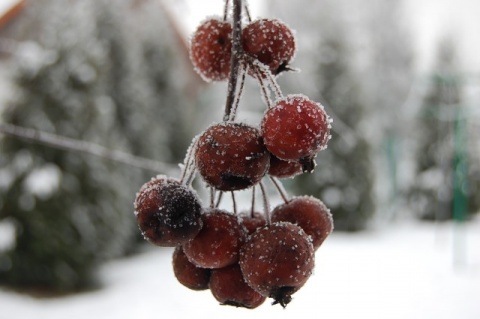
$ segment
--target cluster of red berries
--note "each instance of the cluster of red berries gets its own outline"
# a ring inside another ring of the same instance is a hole
[[[314,253],[333,229],[333,222],[329,209],[318,199],[306,195],[287,199],[276,178],[293,177],[303,172],[311,172],[315,166],[314,159],[317,153],[325,148],[330,137],[330,120],[322,106],[299,94],[282,97],[275,79],[276,74],[290,69],[289,64],[295,53],[295,41],[292,30],[282,22],[275,19],[261,19],[251,22],[241,30],[241,36],[235,39],[234,24],[226,19],[209,18],[200,25],[191,39],[191,59],[196,69],[204,79],[211,81],[225,80],[232,75],[232,55],[236,55],[243,71],[258,79],[266,98],[268,108],[258,127],[234,121],[234,116],[225,116],[230,120],[211,125],[195,139],[187,154],[181,178],[176,179],[161,175],[154,178],[142,186],[135,199],[135,212],[140,229],[146,240],[159,246],[176,247],[173,256],[173,271],[180,284],[194,290],[209,290],[221,304],[255,309],[269,297],[284,307],[291,301],[291,295],[303,286],[314,269]],[[254,189],[259,183],[266,203],[264,213],[256,212],[253,206],[250,212],[237,214],[220,209],[214,200],[216,195],[250,188]],[[270,211],[262,181],[268,175],[277,187],[285,202]],[[197,171],[211,191],[210,207],[204,207],[190,184]],[[269,102],[268,90],[272,86],[277,96],[275,103]],[[242,50],[235,50],[235,41],[240,41]]]

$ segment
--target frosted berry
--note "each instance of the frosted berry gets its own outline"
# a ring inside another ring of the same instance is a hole
[[[270,160],[270,164],[268,174],[274,177],[281,178],[292,178],[302,173],[303,171],[303,164],[298,161],[288,161],[282,160],[275,156],[271,154]]]
[[[290,95],[275,102],[275,106],[266,111],[261,123],[261,130],[265,145],[270,152],[280,159],[290,161],[300,161],[303,165],[306,171],[311,170],[313,159],[317,152],[325,148],[330,137],[330,120],[322,105],[312,101],[303,95]]]
[[[263,64],[267,66],[272,74],[276,75],[285,70],[288,69],[288,65],[295,55],[296,49],[295,39],[292,30],[284,23],[277,19],[260,19],[252,22],[245,27],[242,31],[242,45],[245,52],[256,59]]]
[[[243,212],[239,214],[239,218],[240,222],[245,228],[246,229],[248,234],[252,234],[254,232],[259,228],[265,227],[267,223],[265,218],[263,214],[256,212],[253,213],[249,212]]]
[[[204,80],[209,81],[221,81],[228,78],[230,71],[230,65],[232,45],[232,27],[230,22],[221,20],[220,18],[210,18],[201,23],[191,38],[190,49],[190,57],[195,69]]]
[[[270,155],[263,142],[258,129],[242,123],[226,122],[210,126],[199,138],[195,155],[197,167],[201,176],[210,186],[223,191],[228,191],[245,189],[259,182],[266,173],[269,165]]]
[[[322,201],[316,198],[308,196],[294,197],[287,203],[278,206],[274,208],[271,214],[271,218],[272,222],[278,222],[283,221],[290,222],[299,226],[304,230],[306,234],[310,236],[315,250],[319,248],[322,243],[333,230],[333,221],[332,216],[329,210]]]
[[[224,305],[227,305],[252,309],[258,307],[264,302],[266,298],[251,288],[245,281],[242,273],[238,264],[233,264],[233,265],[223,268],[212,270],[210,281],[210,288],[211,292],[217,301]]]
[[[190,289],[199,291],[208,289],[209,285],[210,275],[210,269],[207,269],[198,267],[189,261],[186,255],[185,255],[181,246],[177,246],[173,253],[172,262],[174,274],[177,279],[181,284]]]
[[[254,289],[264,296],[274,298],[274,303],[280,303],[284,308],[291,300],[291,295],[300,289],[305,283],[310,276],[314,267],[314,249],[307,235],[299,226],[286,222],[275,223],[259,229],[250,236],[245,244],[242,248],[239,263],[246,282]]]
[[[239,257],[239,251],[245,240],[246,234],[246,230],[239,224],[238,217],[223,210],[215,209],[202,214],[203,227],[196,237],[183,245],[184,251],[190,261],[199,267],[206,268],[221,268],[236,263]]]
[[[139,227],[145,239],[154,244],[161,246],[169,246],[173,247],[186,242],[196,236],[202,227],[201,214],[202,209],[199,200],[193,191],[189,188],[170,178],[159,176],[142,186],[135,199],[135,212]]]

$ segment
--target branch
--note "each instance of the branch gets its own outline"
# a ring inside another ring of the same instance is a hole
[[[228,121],[231,117],[233,107],[235,98],[237,84],[237,80],[239,75],[240,61],[240,57],[243,50],[241,40],[241,33],[242,27],[241,22],[242,4],[242,0],[233,0],[233,19],[232,42],[232,49],[231,60],[230,75],[228,85],[228,90],[226,103],[225,108],[224,117],[224,121]]]
[[[172,165],[132,155],[124,152],[111,150],[96,144],[88,142],[65,137],[49,133],[5,123],[0,123],[0,133],[20,139],[53,147],[59,149],[84,153],[92,155],[142,169],[165,173],[172,172],[177,169]]]

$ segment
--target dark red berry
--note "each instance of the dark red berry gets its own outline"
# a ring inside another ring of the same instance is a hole
[[[221,81],[228,78],[230,71],[230,65],[232,45],[232,27],[230,22],[221,20],[220,18],[211,18],[201,23],[191,38],[190,49],[190,57],[195,69],[202,77],[205,81]]]
[[[239,251],[245,240],[246,234],[246,230],[239,223],[237,216],[218,209],[215,209],[202,214],[203,227],[196,237],[183,245],[184,251],[190,261],[196,265],[203,268],[221,268],[236,263],[239,257]]]
[[[265,145],[270,152],[277,157],[283,160],[292,161],[303,161],[307,158],[313,159],[317,152],[325,148],[330,137],[330,120],[322,105],[315,102],[302,95],[290,95],[285,98],[276,101],[275,106],[269,109],[265,114],[261,124],[261,130]]]
[[[266,298],[251,288],[245,281],[239,265],[237,263],[227,267],[218,269],[213,269],[211,274],[210,283],[210,290],[217,301],[224,305],[227,305],[252,309],[258,307],[264,302]]]
[[[219,190],[226,191],[239,190],[247,188],[259,182],[265,174],[269,166],[270,155],[264,145],[258,129],[242,123],[226,122],[218,124],[212,125],[199,137],[195,154],[196,162],[199,172],[208,185]]]
[[[272,222],[278,222],[283,221],[290,222],[299,226],[304,230],[307,235],[311,236],[313,246],[315,250],[319,248],[328,235],[333,231],[333,220],[330,211],[323,202],[316,198],[308,196],[294,197],[287,203],[278,206],[272,211],[271,216]]]
[[[172,262],[174,274],[177,279],[181,284],[190,289],[195,290],[204,290],[208,289],[209,285],[210,275],[210,269],[207,269],[198,267],[189,261],[183,250],[181,246],[177,246],[173,254]]]
[[[135,199],[135,212],[139,227],[145,239],[154,244],[161,246],[169,246],[173,247],[188,241],[194,237],[200,230],[202,226],[202,222],[200,217],[202,209],[199,200],[193,191],[175,180],[164,176],[159,176],[142,186]]]
[[[275,75],[287,69],[289,63],[294,57],[296,50],[295,38],[292,30],[284,23],[277,19],[259,19],[248,24],[242,31],[242,45],[245,52],[269,68],[270,72]]]
[[[247,231],[248,234],[252,234],[254,232],[259,228],[265,227],[267,223],[265,218],[263,214],[256,212],[253,213],[249,212],[243,212],[239,214],[240,223],[244,226]]]
[[[308,236],[299,226],[286,222],[281,222],[272,224],[263,228],[259,229],[250,236],[245,244],[242,248],[239,263],[246,282],[254,289],[264,296],[274,298],[274,303],[280,303],[284,308],[291,300],[291,295],[300,289],[305,283],[310,276],[314,267],[314,249]]]
[[[270,164],[268,174],[274,177],[281,178],[292,178],[302,173],[303,172],[303,168],[302,164],[298,161],[288,161],[282,160],[272,154],[270,157]]]

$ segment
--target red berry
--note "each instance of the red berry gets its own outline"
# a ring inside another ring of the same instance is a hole
[[[247,231],[248,234],[252,234],[254,232],[259,228],[266,226],[267,223],[265,218],[263,214],[256,212],[253,213],[249,212],[243,212],[239,214],[240,223],[244,226]]]
[[[233,265],[223,268],[212,270],[210,281],[210,289],[213,295],[221,304],[252,309],[257,307],[263,303],[266,298],[251,288],[245,281],[240,268],[238,264],[233,264]]]
[[[173,254],[173,258],[172,262],[174,274],[177,279],[181,284],[190,289],[195,290],[204,290],[208,289],[209,285],[210,275],[210,269],[207,269],[198,267],[189,261],[183,250],[181,246],[177,246]]]
[[[175,180],[163,176],[159,176],[142,186],[135,199],[135,212],[139,227],[145,239],[154,244],[161,246],[171,246],[173,247],[186,242],[196,236],[202,227],[201,214],[202,209],[199,200],[193,191]]]
[[[196,265],[203,268],[221,268],[236,263],[239,257],[239,251],[245,240],[246,234],[246,230],[239,223],[237,216],[221,210],[216,209],[207,212],[202,215],[203,227],[196,237],[183,245],[184,251],[190,261]]]
[[[302,164],[298,161],[288,161],[282,160],[272,154],[270,157],[270,164],[268,174],[274,177],[281,178],[292,178],[302,173],[303,172],[303,168]]]
[[[254,128],[242,123],[225,122],[218,124],[212,125],[199,137],[195,156],[198,169],[200,174],[209,185],[219,190],[226,191],[239,190],[247,188],[259,182],[265,174],[269,166],[270,155],[264,145],[258,129]]]
[[[306,97],[302,95],[290,95],[284,98],[275,102],[275,106],[269,109],[265,114],[261,124],[261,130],[265,145],[270,152],[277,157],[283,160],[292,161],[303,161],[307,158],[313,159],[317,152],[325,148],[330,137],[330,120],[322,105],[310,100]]]
[[[291,295],[300,289],[305,283],[310,276],[314,267],[314,249],[308,236],[299,226],[286,222],[281,222],[272,224],[263,228],[259,229],[250,236],[245,244],[242,248],[239,263],[246,282],[254,289],[261,294],[267,297],[271,297],[275,300],[274,304],[279,302],[284,308],[291,300]]]
[[[296,50],[295,39],[292,30],[284,23],[277,19],[259,19],[248,24],[242,31],[242,45],[244,50],[248,55],[252,56],[260,62],[268,67],[275,76],[288,68],[288,63],[293,59]]]
[[[307,235],[311,236],[313,246],[315,250],[319,248],[328,235],[333,231],[333,220],[330,211],[323,202],[316,198],[308,196],[294,197],[287,203],[278,206],[272,211],[271,218],[272,222],[279,222],[281,221],[290,222],[299,226],[304,230]]]
[[[230,65],[232,45],[232,27],[230,22],[224,21],[219,18],[210,18],[202,23],[193,34],[190,45],[190,57],[195,69],[204,80],[209,81],[221,81],[228,78],[230,71]]]

